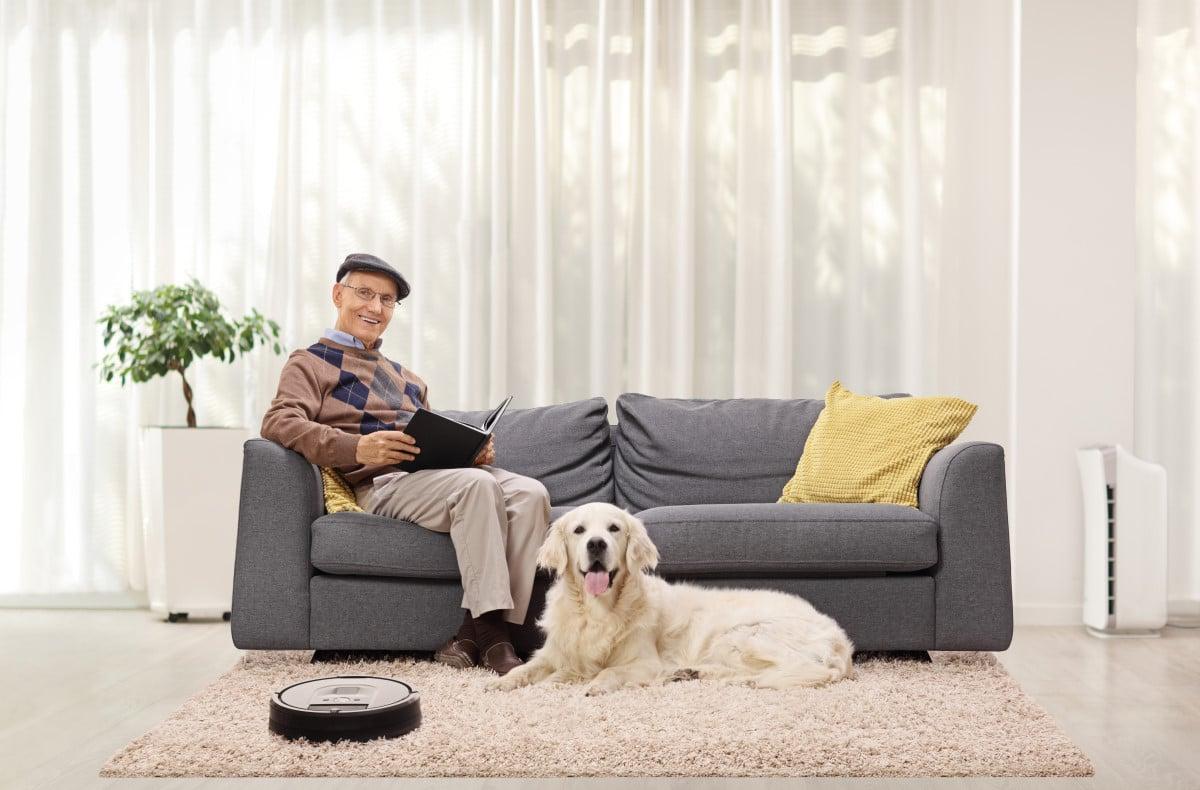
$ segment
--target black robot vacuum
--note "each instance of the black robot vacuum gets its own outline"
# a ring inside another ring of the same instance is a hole
[[[294,684],[273,694],[270,703],[269,730],[290,739],[305,738],[311,741],[333,741],[342,740],[365,741],[382,737],[392,738],[402,736],[417,728],[421,722],[419,695],[408,683],[388,678],[365,676],[338,676],[314,679]]]

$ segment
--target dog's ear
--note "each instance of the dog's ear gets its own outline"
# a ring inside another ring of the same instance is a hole
[[[657,548],[650,539],[643,523],[633,515],[623,511],[623,517],[628,531],[625,564],[632,574],[645,569],[654,569],[658,563],[659,555]]]
[[[550,525],[543,543],[540,548],[536,558],[536,562],[538,566],[554,571],[557,575],[563,575],[566,570],[568,562],[567,549],[564,536],[564,517],[561,517]]]

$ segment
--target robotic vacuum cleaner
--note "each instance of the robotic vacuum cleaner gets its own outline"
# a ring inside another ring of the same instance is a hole
[[[345,740],[364,741],[382,737],[399,737],[417,728],[421,722],[419,695],[408,683],[388,678],[365,676],[339,676],[315,679],[294,684],[273,694],[270,703],[269,730],[290,739],[305,738],[311,741],[328,741]]]

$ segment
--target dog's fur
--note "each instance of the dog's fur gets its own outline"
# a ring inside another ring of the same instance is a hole
[[[553,523],[539,552],[537,564],[558,573],[538,624],[546,633],[546,642],[527,662],[489,684],[489,690],[508,690],[543,681],[587,684],[588,696],[622,688],[695,678],[709,678],[767,688],[814,686],[852,676],[853,645],[840,626],[798,596],[770,590],[707,589],[685,583],[670,583],[642,571],[655,568],[659,554],[639,519],[612,505],[595,503],[576,508]],[[608,571],[611,579],[603,594],[588,593],[583,582],[589,569]]]

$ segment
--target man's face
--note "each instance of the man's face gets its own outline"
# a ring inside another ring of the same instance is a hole
[[[395,282],[385,275],[367,271],[352,271],[347,275],[343,284],[334,284],[332,291],[333,302],[338,311],[336,329],[350,334],[359,339],[369,350],[382,334],[391,320],[395,307],[389,309],[383,306],[381,297],[388,296],[394,298],[398,295]],[[358,292],[359,288],[367,288],[375,293],[369,300],[363,299]]]

